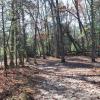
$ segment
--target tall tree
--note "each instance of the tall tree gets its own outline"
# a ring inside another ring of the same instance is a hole
[[[59,3],[58,0],[56,0],[56,14],[57,26],[57,30],[59,34],[59,39],[60,43],[59,41],[60,46],[59,50],[60,49],[61,62],[64,63],[65,61],[65,57],[64,44],[64,34],[62,30],[62,27],[60,17],[59,7]]]
[[[82,26],[80,17],[79,6],[79,0],[74,0],[74,4],[77,12],[77,17],[79,25],[80,32],[82,35],[82,29],[83,31]],[[82,51],[83,53],[85,48],[84,47],[84,42],[85,42],[83,37],[81,39],[82,47]]]
[[[96,42],[95,41],[96,37],[95,30],[94,21],[95,17],[94,19],[95,15],[94,14],[94,0],[91,0],[91,28],[92,40],[92,62],[95,62],[96,52]]]
[[[15,36],[15,31],[14,33],[15,23],[15,19],[16,21],[15,14],[15,0],[12,0],[11,5],[12,10],[12,14],[11,18],[12,16],[11,23],[11,34],[10,32],[11,36],[11,42],[10,55],[10,66],[13,67],[14,67],[14,46],[15,40],[14,42]]]
[[[24,45],[23,43],[24,47],[24,54],[26,57],[26,61],[27,59],[27,54],[26,49],[27,43],[26,39],[27,41],[26,29],[25,31],[26,26],[25,21],[25,17],[24,4],[24,0],[20,0],[23,2],[21,2],[21,6],[22,18],[22,30],[24,41]]]
[[[5,71],[8,65],[7,62],[7,51],[6,44],[6,40],[5,27],[4,14],[4,5],[2,1],[2,25],[3,37],[3,44],[4,56],[4,61]]]

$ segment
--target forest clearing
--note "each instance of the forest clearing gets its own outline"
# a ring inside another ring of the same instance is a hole
[[[0,100],[100,100],[100,0],[0,0]]]
[[[100,100],[100,68],[98,65],[98,63],[91,63],[89,59],[89,58],[79,56],[75,56],[73,57],[68,57],[67,61],[65,64],[59,63],[59,59],[51,57],[49,57],[46,59],[45,60],[41,58],[42,59],[37,59],[38,63],[39,64],[35,65],[34,66],[33,59],[31,59],[29,64],[26,64],[26,67],[20,68],[15,68],[8,70],[7,71],[7,77],[4,77],[4,75],[2,71],[0,71],[2,77],[0,77],[0,100],[4,99],[5,98],[8,100],[13,100],[13,99],[10,98],[15,98],[14,100],[20,100],[18,97],[20,98],[21,93],[24,93],[31,98],[24,100]],[[97,60],[100,61],[100,59]],[[9,99],[6,98],[10,97],[9,98]],[[25,99],[20,99],[23,100]]]

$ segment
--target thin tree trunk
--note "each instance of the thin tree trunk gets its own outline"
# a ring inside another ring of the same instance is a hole
[[[56,8],[54,4],[54,1],[52,0],[50,1],[52,2],[48,1],[50,6],[52,16],[53,26],[53,31],[54,29],[53,35],[54,35],[53,39],[54,45],[53,47],[55,48],[55,53],[53,54],[57,57],[59,57],[59,37],[57,31],[56,33],[57,29],[56,31],[57,27],[55,26],[57,26],[55,20],[55,16],[54,18],[56,10],[54,13],[53,7],[55,9]]]
[[[6,45],[6,41],[5,37],[6,39],[5,31],[5,27],[4,22],[5,24],[4,19],[4,6],[2,4],[2,24],[3,28],[2,26],[3,36],[3,45],[4,57],[4,61],[5,71],[5,73],[8,65],[7,62],[7,56]],[[7,72],[6,75],[7,77]]]
[[[78,5],[79,7],[78,0],[74,0],[75,2],[75,7],[77,12],[77,16],[79,25],[80,32],[82,35],[82,27],[80,18],[79,9]],[[84,43],[85,42],[83,36],[81,39],[82,49],[83,55],[84,53],[84,48],[85,50]]]
[[[64,36],[64,33],[62,31],[62,27],[60,19],[59,10],[58,0],[56,0],[57,13],[56,11],[57,15],[56,17],[57,23],[57,30],[59,34],[59,38],[60,42],[59,41],[60,45],[60,49],[59,47],[60,51],[61,61],[63,64],[65,61],[65,57],[64,44],[64,38],[63,40]]]
[[[91,27],[92,39],[92,56],[91,54],[92,58],[92,62],[95,62],[96,52],[96,42],[95,41],[96,37],[95,33],[94,20],[94,4],[93,0],[91,0],[91,19],[92,23],[91,21]]]
[[[12,0],[12,5],[11,3],[12,11],[12,20],[11,24],[12,22],[11,29],[11,42],[10,55],[10,66],[13,67],[14,67],[14,38],[15,32],[14,31],[15,19],[15,13],[14,4],[14,0]]]
[[[26,42],[27,36],[26,38],[25,26],[26,28],[25,22],[25,18],[24,7],[23,2],[24,4],[24,0],[22,0],[22,6],[21,4],[22,8],[22,24],[23,24],[22,28],[23,34],[24,42],[23,46],[24,44],[24,56],[26,56],[26,62],[28,60],[27,56],[26,47],[27,43]]]

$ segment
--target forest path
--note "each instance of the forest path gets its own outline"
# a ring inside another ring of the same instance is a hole
[[[100,100],[100,67],[98,66],[97,65],[99,65],[99,63],[91,63],[89,59],[89,58],[77,56],[75,57],[68,57],[68,60],[66,57],[66,63],[62,64],[58,62],[60,62],[60,59],[49,57],[46,59],[37,59],[38,64],[36,65],[33,64],[33,59],[30,59],[30,61],[24,68],[20,68],[16,69],[16,68],[8,70],[7,72],[8,74],[7,78],[6,78],[2,76],[2,79],[0,77],[0,81],[1,80],[4,80],[0,82],[0,90],[7,90],[0,94],[0,98],[2,98],[3,95],[6,97],[10,97],[10,98],[5,100],[12,100],[10,99],[12,96],[16,98],[18,98],[14,100],[19,100],[18,97],[20,93],[24,92],[31,96],[31,99],[26,99],[29,100]],[[6,83],[4,85],[4,89],[2,89],[3,87],[2,83]],[[94,69],[94,66],[95,64],[96,66]],[[5,92],[6,95],[4,95]],[[0,99],[0,100],[4,100],[2,99]]]
[[[65,64],[58,63],[61,61],[58,59],[50,57],[44,60],[42,59],[38,59],[38,66],[35,67],[40,70],[40,74],[39,72],[37,79],[39,82],[37,82],[37,85],[36,85],[40,92],[35,98],[37,100],[100,100],[100,67],[98,66],[96,66],[100,64],[98,63],[91,63],[89,59],[89,58],[77,56],[78,57],[70,57],[67,59]],[[38,77],[42,77],[42,79],[38,79]],[[95,70],[94,68],[94,65],[96,65]],[[30,61],[31,65],[33,61]]]

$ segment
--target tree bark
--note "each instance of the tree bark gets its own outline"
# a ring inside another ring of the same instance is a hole
[[[95,32],[94,21],[94,15],[95,17],[94,12],[94,4],[93,0],[91,0],[91,28],[92,40],[92,55],[91,56],[92,62],[95,62],[96,52],[96,44],[95,40],[96,38]]]
[[[7,51],[6,44],[6,40],[5,27],[4,14],[4,5],[2,5],[2,24],[3,28],[2,26],[3,36],[3,46],[4,56],[4,60],[5,72],[6,70],[8,65],[7,58]],[[7,72],[6,75],[7,77]]]

